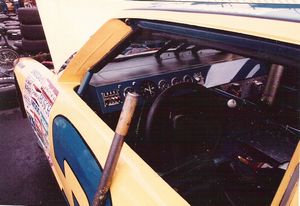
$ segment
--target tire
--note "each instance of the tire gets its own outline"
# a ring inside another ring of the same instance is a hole
[[[6,31],[7,30],[20,29],[20,26],[16,26],[18,25],[14,26],[5,26]]]
[[[5,27],[0,27],[0,33],[3,35],[5,35],[7,30]],[[1,37],[2,37],[2,36],[1,35]]]
[[[3,23],[7,26],[11,26],[20,25],[20,22],[16,21],[8,20],[10,21],[4,21]]]
[[[14,108],[18,106],[15,83],[14,77],[7,77],[3,78],[0,78],[0,110],[2,110]]]
[[[14,23],[10,22],[12,23],[5,23],[5,26],[20,26],[20,23]]]
[[[7,36],[9,40],[21,40],[22,38],[22,36],[20,32],[13,32],[11,33],[7,33]]]
[[[5,14],[10,17],[15,17],[17,15],[14,13],[7,13],[9,14]]]
[[[16,48],[21,50],[22,48],[22,40],[18,40],[13,42],[13,47],[17,47]]]
[[[15,51],[13,49],[7,48],[4,48],[0,49],[0,65],[1,67],[6,66],[11,69],[13,67],[13,63],[18,57],[19,59],[19,54]]]
[[[7,34],[16,33],[20,33],[22,32],[18,29],[13,29],[11,30],[7,30],[6,34],[7,32]]]
[[[1,19],[5,18],[9,18],[9,16],[5,14],[0,13],[0,17]]]
[[[9,17],[7,16],[0,16],[0,22],[3,22],[9,20]]]
[[[20,26],[22,36],[26,39],[31,40],[45,40],[46,38],[44,33],[43,26],[41,25],[29,25],[21,24],[21,28]]]
[[[38,10],[37,8],[19,8],[18,11],[18,15],[19,21],[23,24],[28,24],[30,25],[41,24],[41,20],[39,15]]]
[[[46,40],[32,40],[24,39],[23,37],[22,42],[22,49],[25,51],[34,53],[45,52],[49,52],[49,50],[48,45]]]
[[[0,94],[1,96],[5,93],[10,91],[15,90],[16,86],[15,88],[15,82],[14,77],[3,77],[1,78],[0,79]]]
[[[14,17],[9,17],[9,20],[19,21],[17,16],[12,16]]]

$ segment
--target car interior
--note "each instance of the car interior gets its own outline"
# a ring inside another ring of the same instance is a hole
[[[240,34],[162,22],[136,21],[137,31],[118,47],[113,58],[107,60],[107,65],[98,64],[92,69],[93,75],[81,97],[89,106],[111,129],[115,130],[125,98],[128,92],[139,94],[139,101],[129,133],[125,140],[128,145],[164,179],[169,185],[192,205],[270,205],[299,140],[300,97],[299,66],[299,49],[292,45]]]

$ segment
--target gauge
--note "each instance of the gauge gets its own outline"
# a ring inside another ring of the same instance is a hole
[[[165,80],[160,80],[158,83],[158,88],[162,91],[167,90],[165,89],[169,88],[170,84]]]
[[[183,78],[183,82],[188,82],[192,83],[193,82],[193,78],[189,75],[185,75]]]
[[[176,77],[173,77],[171,80],[171,84],[172,86],[177,84],[180,83],[180,79]]]
[[[141,95],[147,99],[155,97],[157,88],[154,82],[150,81],[146,81],[142,82],[142,83],[140,87]]]
[[[125,96],[126,98],[126,96],[128,92],[133,93],[134,92],[134,88],[133,88],[129,86],[130,87],[126,87],[123,91],[124,98]]]

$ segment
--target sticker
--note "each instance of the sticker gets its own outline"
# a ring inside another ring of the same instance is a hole
[[[49,119],[51,109],[59,93],[58,90],[49,79],[44,77],[39,71],[33,70],[25,80],[25,89],[23,93],[24,104],[29,120],[34,131],[38,138],[40,143],[44,150],[47,156],[49,156],[49,139],[48,135]]]

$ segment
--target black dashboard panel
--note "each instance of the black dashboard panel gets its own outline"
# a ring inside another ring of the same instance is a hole
[[[228,55],[220,53],[213,55],[208,55],[206,58],[195,60],[188,52],[185,54],[183,53],[180,60],[169,54],[165,54],[164,59],[161,63],[158,63],[153,56],[146,56],[129,59],[122,61],[116,61],[109,64],[96,74],[95,73],[90,83],[88,91],[90,99],[87,100],[95,109],[104,114],[121,110],[127,92],[138,92],[141,96],[141,102],[146,101],[153,101],[157,95],[172,85],[184,82],[192,82],[200,84],[206,87],[212,87],[264,75],[267,73],[267,64],[252,59],[235,56],[228,59]]]

